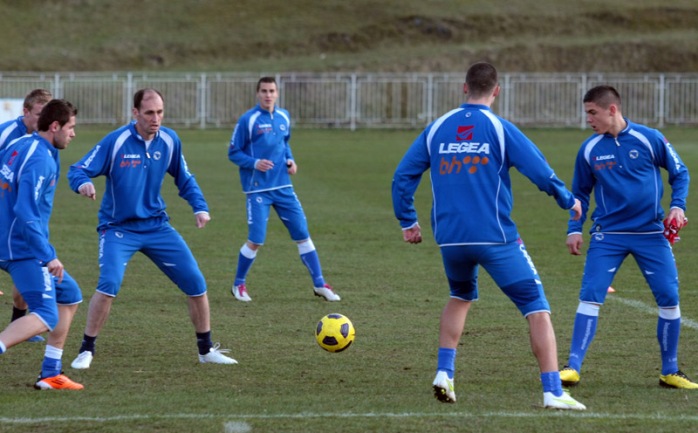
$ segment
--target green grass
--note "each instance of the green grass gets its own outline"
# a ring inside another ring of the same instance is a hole
[[[698,393],[658,388],[660,362],[655,334],[656,320],[651,296],[633,260],[627,260],[613,284],[618,291],[602,308],[599,332],[586,361],[582,383],[572,394],[590,407],[586,413],[544,412],[536,364],[529,348],[526,322],[485,273],[481,277],[481,300],[473,307],[458,353],[456,379],[458,402],[454,405],[439,404],[430,394],[437,353],[438,319],[448,293],[438,250],[428,229],[429,191],[427,178],[416,195],[427,240],[418,246],[404,244],[391,208],[390,185],[393,170],[418,131],[369,131],[295,130],[293,146],[300,170],[294,179],[328,280],[344,299],[333,305],[312,297],[311,282],[281,222],[271,217],[268,238],[248,278],[251,304],[236,302],[229,293],[238,249],[246,238],[244,201],[235,167],[226,158],[228,130],[181,130],[187,159],[208,199],[213,220],[204,230],[196,230],[189,206],[178,197],[169,177],[163,190],[173,222],[191,246],[208,281],[214,337],[241,363],[235,366],[198,365],[194,332],[187,315],[185,297],[144,257],[138,254],[128,267],[122,291],[99,338],[93,368],[81,372],[68,367],[77,352],[98,274],[96,220],[98,204],[71,193],[62,177],[52,220],[52,239],[65,266],[81,285],[86,301],[79,309],[65,351],[66,373],[87,387],[83,392],[38,392],[31,388],[43,355],[42,345],[20,344],[0,357],[0,432],[326,432],[587,432],[690,431],[697,421]],[[565,362],[584,257],[570,257],[565,248],[566,213],[519,174],[514,176],[515,220],[543,279],[553,311],[561,364]],[[680,368],[698,378],[698,306],[692,293],[698,278],[694,268],[698,230],[689,225],[675,249],[683,290],[682,314],[694,327],[684,326],[680,351]],[[574,155],[588,130],[528,130],[563,180],[570,182]],[[353,319],[357,339],[349,350],[335,355],[322,351],[312,338],[316,320],[335,310]],[[78,137],[62,155],[63,173],[107,131],[78,127]],[[690,168],[698,164],[695,129],[666,129],[667,134]],[[11,301],[8,276],[0,273],[2,310],[9,321]],[[698,199],[693,191],[689,199],[689,219]]]
[[[0,71],[174,71],[314,72],[337,71],[402,72],[460,72],[477,60],[491,61],[504,72],[694,72],[698,66],[698,45],[694,43],[698,24],[698,6],[694,0],[617,0],[611,3],[599,0],[566,1],[552,0],[395,0],[378,2],[370,0],[269,0],[265,1],[187,0],[86,0],[22,1],[0,0]]]

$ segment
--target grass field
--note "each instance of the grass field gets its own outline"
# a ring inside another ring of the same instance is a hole
[[[655,333],[656,314],[652,298],[633,260],[628,260],[613,283],[618,293],[610,295],[601,313],[599,332],[585,363],[581,384],[572,394],[590,408],[581,414],[544,411],[537,367],[529,348],[526,322],[484,273],[481,277],[481,299],[473,308],[458,352],[456,379],[457,404],[444,406],[433,398],[430,390],[436,363],[438,320],[448,292],[437,247],[430,236],[428,179],[419,190],[417,198],[427,241],[417,246],[404,244],[390,204],[390,183],[393,170],[418,131],[370,131],[296,130],[293,145],[299,168],[294,185],[309,218],[311,232],[328,280],[343,298],[340,304],[325,303],[312,295],[311,282],[281,222],[271,218],[268,238],[247,280],[253,303],[239,303],[229,294],[237,253],[246,236],[244,201],[235,167],[225,157],[230,131],[181,130],[187,159],[208,200],[213,220],[205,230],[196,230],[191,211],[167,178],[164,193],[172,221],[192,247],[208,280],[214,338],[239,361],[239,366],[198,365],[194,332],[187,315],[185,297],[141,254],[130,263],[122,290],[98,342],[92,369],[79,371],[68,367],[79,347],[89,302],[98,276],[96,222],[98,205],[69,191],[64,175],[68,165],[78,159],[107,131],[78,127],[78,137],[62,155],[63,170],[52,221],[52,240],[65,266],[81,285],[86,302],[79,308],[64,356],[66,374],[87,386],[83,392],[38,392],[31,388],[43,355],[43,345],[25,343],[12,348],[0,358],[0,432],[408,432],[672,432],[693,430],[698,420],[698,392],[662,389],[657,385],[660,363]],[[519,174],[514,175],[515,219],[545,284],[558,337],[560,364],[565,363],[584,258],[569,256],[564,245],[567,214]],[[688,225],[675,249],[682,283],[683,331],[679,364],[688,375],[698,379],[698,273],[696,269],[698,228]],[[574,156],[588,130],[528,130],[563,180],[570,183]],[[349,350],[335,355],[322,351],[313,340],[314,323],[323,315],[337,311],[353,319],[357,339]],[[696,129],[665,129],[690,169],[698,165]],[[3,273],[0,278],[2,323],[10,319],[9,278]],[[698,194],[690,193],[688,218],[698,205]]]
[[[0,0],[0,71],[136,71],[349,72],[463,72],[468,64],[481,60],[491,61],[503,72],[695,72],[698,67],[698,6],[694,0],[616,0],[612,2],[600,0],[563,1],[555,0],[387,0],[379,2],[372,0],[267,0],[262,3],[251,0],[208,0],[204,2],[193,0],[78,0],[24,1]]]

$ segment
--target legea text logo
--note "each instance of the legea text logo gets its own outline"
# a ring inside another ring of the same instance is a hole
[[[615,155],[610,154],[608,155],[600,155],[593,158],[594,165],[594,169],[598,171],[606,169],[612,169],[617,163],[615,160]]]
[[[452,154],[450,158],[446,156],[442,156],[439,165],[439,173],[443,175],[455,173],[459,174],[463,169],[467,169],[468,173],[472,174],[476,173],[479,165],[485,166],[489,163],[490,143],[460,142],[456,143],[441,143],[439,146],[439,154],[444,155]],[[461,158],[460,154],[467,154]]]

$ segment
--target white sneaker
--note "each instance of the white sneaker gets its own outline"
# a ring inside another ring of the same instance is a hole
[[[564,391],[561,396],[557,397],[551,392],[544,392],[544,407],[546,408],[566,410],[586,410],[586,406],[576,400],[570,396],[568,392]]]
[[[82,352],[75,358],[71,364],[72,369],[88,369],[90,366],[93,359],[93,353],[88,350],[83,352]]]
[[[199,354],[199,359],[200,363],[228,364],[237,364],[237,361],[234,359],[226,356],[223,354],[231,351],[228,349],[220,349],[220,344],[216,343],[210,350],[207,354],[203,355]]]
[[[235,298],[243,302],[250,302],[252,298],[248,295],[246,287],[244,283],[243,284],[237,285],[234,284],[231,289],[231,293],[235,296]]]
[[[453,403],[456,401],[456,397],[454,389],[454,379],[449,379],[447,373],[444,371],[438,371],[433,383],[434,396],[440,401],[447,403]]]
[[[340,296],[335,293],[330,285],[326,284],[321,287],[315,287],[314,290],[315,295],[319,297],[323,297],[327,301],[333,302],[341,300]]]

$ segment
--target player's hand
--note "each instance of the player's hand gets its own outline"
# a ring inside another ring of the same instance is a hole
[[[211,219],[210,214],[207,212],[200,212],[196,214],[195,213],[196,220],[196,224],[197,228],[204,228],[206,225]]]
[[[62,283],[64,272],[64,267],[62,263],[57,258],[48,262],[46,266],[50,274],[57,278],[58,283]]]
[[[566,242],[569,252],[573,255],[581,255],[581,247],[583,244],[583,238],[581,234],[570,234],[567,238]]]
[[[96,191],[93,183],[86,183],[82,185],[79,188],[78,192],[82,195],[93,200],[93,201],[96,200]]]
[[[665,219],[665,225],[672,223],[675,225],[677,230],[679,230],[688,224],[688,220],[685,216],[683,209],[677,208],[671,208],[668,214]]]
[[[289,175],[294,175],[297,171],[297,166],[294,160],[290,159],[286,161],[287,171]]]
[[[418,223],[412,227],[408,229],[403,229],[403,240],[409,243],[416,244],[421,243],[422,240],[421,229]]]
[[[265,172],[272,169],[274,167],[274,163],[272,161],[265,159],[259,159],[255,164],[255,169],[256,169],[262,172]]]
[[[571,217],[572,220],[575,221],[579,220],[581,218],[582,210],[581,204],[580,200],[579,200],[575,198],[575,202],[573,206],[570,210],[572,214]]]

